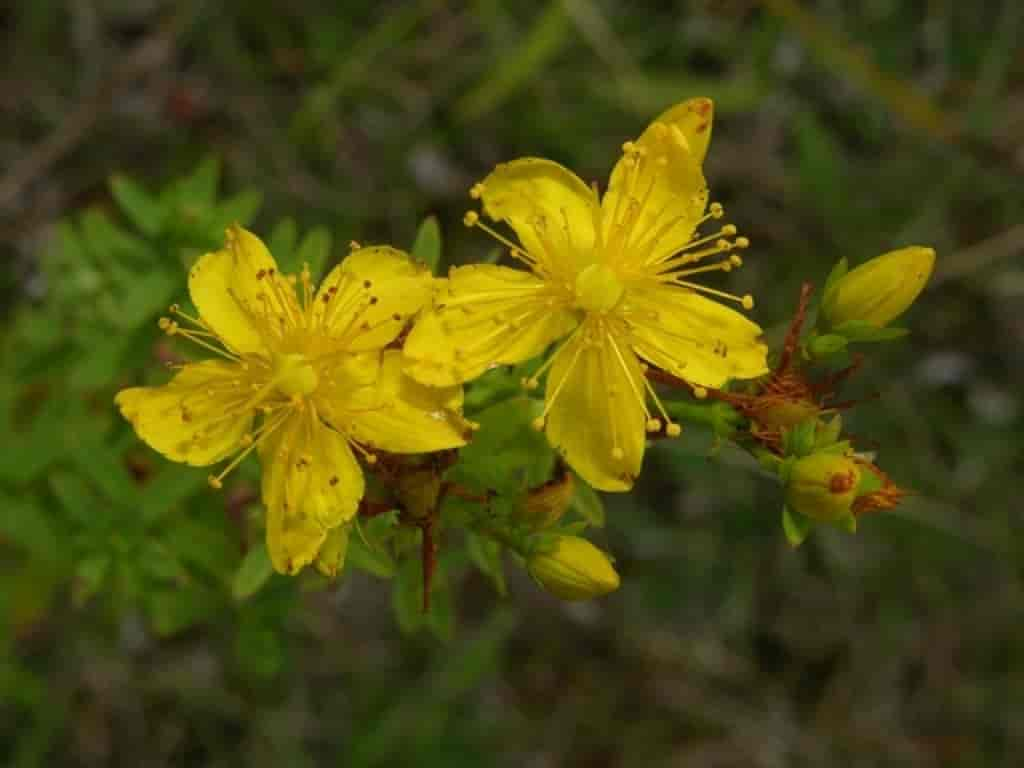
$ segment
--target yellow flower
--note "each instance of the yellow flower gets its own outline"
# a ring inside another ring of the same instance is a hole
[[[621,583],[619,577],[607,555],[587,540],[576,536],[560,536],[551,549],[533,555],[527,562],[527,570],[545,590],[564,600],[573,601],[588,599],[605,595],[617,589]]]
[[[823,298],[821,312],[828,325],[834,327],[853,321],[867,322],[881,329],[906,311],[921,293],[932,272],[935,259],[935,251],[930,247],[911,246],[889,252],[870,260],[848,272],[831,286]]]
[[[536,387],[540,376],[547,372],[545,413],[535,423],[585,480],[601,490],[629,490],[640,469],[647,430],[679,435],[679,426],[669,419],[644,375],[649,363],[688,381],[700,395],[704,386],[720,387],[727,379],[756,377],[768,371],[760,327],[713,299],[731,300],[750,310],[754,302],[691,281],[699,273],[730,270],[742,263],[736,251],[749,245],[732,224],[698,237],[698,225],[723,216],[721,204],[707,205],[708,194],[701,168],[711,130],[712,105],[709,99],[694,99],[673,107],[653,122],[635,142],[626,142],[603,198],[567,169],[549,160],[528,158],[501,165],[470,192],[491,219],[505,221],[516,232],[518,244],[484,226],[476,212],[467,213],[466,224],[482,228],[502,242],[529,271],[487,264],[452,269],[447,285],[436,296],[437,309],[421,318],[405,343],[406,370],[417,379],[432,385],[450,385],[470,379],[496,365],[517,363],[541,354],[550,343],[564,340],[550,359],[525,385]]]
[[[125,389],[115,401],[142,440],[171,460],[203,467],[230,458],[226,468],[209,478],[212,486],[219,489],[225,476],[255,449],[263,463],[262,493],[267,509],[267,544],[275,569],[292,574],[316,559],[325,540],[332,551],[326,561],[339,562],[342,534],[328,535],[353,519],[364,490],[364,476],[355,454],[372,464],[375,450],[405,453],[437,450],[463,445],[466,424],[460,417],[461,388],[431,390],[403,375],[399,351],[383,351],[429,298],[432,277],[401,252],[384,246],[355,250],[314,290],[307,268],[298,277],[282,275],[265,245],[251,232],[232,226],[224,249],[200,257],[189,274],[189,288],[198,318],[175,306],[159,324],[168,335],[184,337],[217,355],[217,359],[185,364],[168,385]]]

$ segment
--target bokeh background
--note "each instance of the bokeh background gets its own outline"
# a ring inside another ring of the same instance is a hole
[[[1024,56],[1024,4],[1015,0],[626,2],[583,0],[162,2],[158,0],[36,0],[0,6],[0,763],[12,766],[766,766],[1015,766],[1024,752],[1024,499],[1021,408],[1024,337]],[[410,244],[424,215],[437,214],[451,263],[483,257],[491,243],[460,226],[469,186],[497,162],[528,154],[558,159],[588,179],[604,180],[623,142],[670,104],[695,94],[714,97],[718,112],[706,171],[713,193],[754,246],[732,286],[758,296],[757,318],[777,336],[805,279],[820,282],[840,255],[856,261],[908,243],[932,244],[940,254],[930,288],[907,317],[911,339],[875,350],[850,394],[877,398],[858,408],[848,426],[898,481],[919,494],[892,513],[864,521],[856,537],[825,529],[791,552],[780,533],[780,490],[728,450],[711,459],[711,437],[698,431],[652,449],[637,492],[606,500],[608,523],[594,539],[616,554],[624,586],[607,599],[568,607],[543,594],[512,567],[506,600],[478,573],[455,583],[451,639],[399,630],[388,582],[357,572],[335,585],[276,577],[246,600],[233,593],[255,499],[251,471],[221,495],[206,489],[204,471],[171,466],[140,446],[112,410],[115,389],[142,377],[157,382],[168,353],[152,321],[184,287],[184,266],[199,250],[216,246],[225,222],[244,220],[288,252],[300,233],[323,227],[310,247],[339,258],[348,239]]]

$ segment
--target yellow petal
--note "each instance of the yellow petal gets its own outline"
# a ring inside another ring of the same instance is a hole
[[[640,470],[645,444],[646,411],[640,398],[644,396],[643,374],[636,356],[622,343],[607,335],[598,343],[587,343],[582,332],[558,350],[548,376],[546,395],[549,411],[546,430],[549,441],[579,475],[595,488],[606,491],[629,491]]]
[[[252,410],[242,408],[247,397],[245,384],[234,384],[243,381],[241,369],[233,364],[217,361],[207,361],[186,365],[166,386],[125,389],[118,393],[115,402],[126,419],[131,422],[138,436],[155,450],[172,460],[198,466],[212,464],[239,450],[242,437],[249,432],[253,421]]]
[[[292,417],[259,447],[263,469],[263,499],[267,509],[267,545],[275,569],[283,573],[294,573],[313,561],[329,531],[353,519],[365,489],[363,474],[344,436],[323,424],[312,408]]]
[[[409,319],[430,300],[433,279],[427,267],[412,261],[404,252],[385,246],[358,248],[328,274],[317,293],[314,315],[319,322],[324,322],[329,331],[346,339],[347,348],[356,351],[383,348],[397,337]],[[326,303],[324,299],[332,290],[336,291]]]
[[[707,204],[708,192],[701,168],[710,132],[711,102],[706,99],[694,99],[675,106],[652,122],[637,141],[624,145],[624,154],[613,169],[607,191],[602,201],[602,229],[605,246],[610,264],[641,264],[646,260],[663,258],[682,248],[691,238]]]
[[[402,352],[390,349],[384,353],[378,380],[374,386],[365,388],[344,398],[324,402],[322,406],[326,416],[335,426],[346,431],[354,440],[380,450],[397,453],[418,453],[448,449],[465,445],[470,426],[461,416],[462,386],[430,388],[417,382],[402,372]]]
[[[598,215],[598,204],[595,193],[572,172],[555,162],[536,158],[524,158],[500,165],[475,188],[480,194],[485,212],[494,220],[503,220],[513,228],[526,251],[540,266],[540,271],[570,281],[580,269],[595,260],[595,225]]]
[[[630,341],[637,354],[657,366],[694,384],[719,388],[727,379],[750,379],[767,373],[767,348],[761,339],[762,329],[739,312],[684,288],[658,285],[644,287],[633,285],[627,292],[625,311],[629,313],[632,331]]]
[[[193,266],[189,275],[189,292],[202,318],[236,353],[258,354],[266,350],[265,339],[280,327],[282,318],[287,322],[298,315],[293,287],[277,271],[276,263],[262,241],[251,232],[236,226],[228,229],[226,249],[205,254]]]
[[[703,163],[711,137],[713,118],[713,101],[706,97],[698,97],[686,100],[668,109],[652,122],[660,122],[670,126],[675,125],[680,129],[693,156],[699,164]]]
[[[576,316],[551,290],[550,286],[528,272],[492,265],[474,265],[454,269],[450,274],[445,295],[439,299],[440,309],[420,317],[404,344],[406,371],[419,381],[434,386],[448,386],[470,380],[496,365],[518,363],[539,355],[550,344],[570,332],[577,324]]]

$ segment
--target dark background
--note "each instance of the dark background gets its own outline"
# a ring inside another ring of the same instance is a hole
[[[0,6],[0,401],[4,405],[0,474],[0,763],[15,766],[783,766],[1015,766],[1024,750],[1024,627],[1021,375],[1024,341],[1024,149],[1024,4],[1017,2],[656,2],[560,1],[196,2],[36,0]],[[697,94],[713,97],[718,115],[705,171],[714,195],[753,245],[730,286],[758,297],[757,319],[777,338],[804,279],[820,283],[840,255],[855,262],[905,244],[933,245],[939,254],[931,286],[906,318],[912,337],[874,351],[852,394],[879,396],[850,417],[849,429],[914,496],[895,512],[864,521],[856,537],[824,529],[794,553],[779,527],[780,490],[728,450],[709,460],[710,438],[699,431],[651,450],[637,492],[608,499],[608,524],[595,539],[617,556],[624,586],[606,600],[568,606],[547,597],[511,568],[511,599],[500,600],[479,575],[456,584],[457,632],[449,643],[398,631],[386,583],[358,573],[329,589],[277,577],[248,602],[229,596],[246,493],[223,497],[204,490],[202,470],[169,467],[137,448],[109,405],[127,370],[157,370],[152,293],[181,291],[180,247],[200,248],[220,230],[219,218],[243,218],[263,196],[253,227],[269,234],[283,217],[331,230],[339,247],[350,238],[408,246],[425,214],[439,215],[450,261],[479,259],[491,243],[459,225],[470,185],[499,161],[529,154],[557,159],[587,179],[605,179],[621,145],[666,106]],[[208,176],[168,194],[169,223],[125,245],[102,222],[136,233],[112,200],[111,175],[124,174],[151,190],[167,189],[208,157],[219,157],[225,212],[204,199]],[[156,469],[167,499],[126,504],[130,481]]]

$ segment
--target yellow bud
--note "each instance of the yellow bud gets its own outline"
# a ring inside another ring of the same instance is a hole
[[[343,569],[346,557],[349,539],[350,525],[340,525],[329,531],[316,556],[315,567],[321,574],[329,578],[335,578],[338,574]]]
[[[870,260],[849,272],[832,285],[823,299],[821,311],[826,322],[833,327],[852,321],[863,321],[882,328],[907,310],[922,291],[931,274],[935,258],[934,250],[926,247],[912,246],[889,252]]]
[[[860,480],[860,472],[853,459],[837,454],[817,453],[796,460],[791,468],[786,489],[786,504],[794,511],[821,522],[834,522],[849,516]]]
[[[532,528],[537,529],[548,527],[559,521],[570,505],[575,491],[575,482],[572,474],[566,470],[563,475],[541,486],[530,491],[523,506],[519,511],[518,516]]]
[[[620,579],[606,554],[585,539],[573,536],[560,536],[552,550],[534,555],[528,560],[527,569],[533,577],[546,591],[566,601],[583,600],[606,595],[619,587]]]

